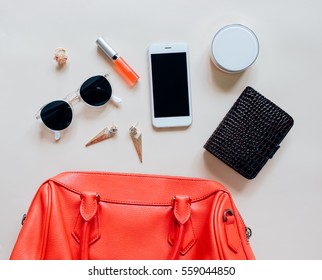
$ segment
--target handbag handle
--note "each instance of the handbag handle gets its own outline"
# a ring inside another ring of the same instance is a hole
[[[173,211],[175,219],[176,224],[175,229],[175,240],[173,244],[173,248],[170,257],[171,260],[178,259],[182,246],[184,234],[185,225],[190,218],[191,214],[191,200],[189,196],[179,195],[178,195],[174,197],[173,202]]]
[[[81,260],[88,260],[89,253],[90,233],[90,223],[96,215],[98,210],[98,205],[100,201],[100,197],[98,194],[94,193],[88,193],[86,192],[81,194],[80,214],[83,220],[83,227],[80,240],[80,256]]]
[[[191,200],[189,196],[178,195],[173,198],[172,205],[175,224],[174,241],[172,245],[173,247],[170,254],[169,259],[173,260],[179,257],[182,246],[184,235],[185,230],[185,226],[189,220],[191,216]],[[89,259],[89,248],[90,238],[91,222],[97,214],[98,210],[98,205],[100,201],[100,196],[95,193],[88,193],[86,192],[81,194],[80,212],[83,222],[82,230],[80,240],[80,259],[85,260]]]

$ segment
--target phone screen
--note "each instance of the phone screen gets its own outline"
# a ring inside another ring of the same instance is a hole
[[[189,101],[189,92],[187,70],[187,54],[184,52],[180,52],[176,53],[151,54],[152,81],[154,106],[154,117],[157,118],[190,116]]]

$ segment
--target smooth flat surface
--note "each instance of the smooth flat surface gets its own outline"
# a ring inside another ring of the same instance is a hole
[[[253,229],[252,246],[258,259],[322,259],[322,188],[321,157],[322,150],[321,107],[322,98],[321,89],[322,36],[320,31],[322,22],[320,1],[271,1],[259,2],[254,0],[238,1],[203,0],[195,2],[179,1],[94,1],[35,1],[0,0],[0,125],[1,129],[0,246],[0,259],[8,259],[20,229],[20,222],[40,184],[49,177],[68,170],[90,170],[190,176],[216,180],[225,185],[232,193],[235,201],[246,222]],[[242,91],[248,84],[285,110],[294,118],[295,124],[275,155],[253,181],[245,179],[204,150],[203,145]],[[186,42],[189,47],[192,94],[193,124],[187,129],[154,129],[151,124],[147,49],[150,44],[159,42]],[[89,76],[109,72],[114,94],[124,100],[119,108],[109,104],[104,110],[93,110],[80,102],[74,106],[75,119],[57,144],[49,132],[34,117],[40,107],[50,101],[62,98],[78,88]],[[260,47],[258,59],[246,72],[237,75],[225,74],[214,67],[209,55],[212,37],[221,27],[233,23],[240,23],[252,29],[259,39]],[[112,65],[94,41],[100,36],[107,40],[142,78],[134,88],[129,87],[114,70]],[[104,127],[118,125],[119,131],[117,136],[104,142],[85,148],[85,144]],[[143,164],[140,163],[129,135],[129,128],[137,123],[143,134]],[[66,66],[58,70],[53,59],[53,51],[60,46],[67,48],[69,58]]]

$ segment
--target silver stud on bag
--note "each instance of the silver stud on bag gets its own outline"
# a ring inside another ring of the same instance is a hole
[[[135,126],[131,126],[129,130],[130,130],[130,135],[136,151],[140,160],[141,164],[142,162],[142,133],[138,131],[137,127],[137,123]]]
[[[110,138],[114,136],[118,131],[117,127],[114,125],[110,128],[106,127],[99,133],[88,142],[85,146],[87,147],[94,144],[98,143],[102,141]]]

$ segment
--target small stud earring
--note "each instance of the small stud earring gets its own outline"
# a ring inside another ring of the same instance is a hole
[[[85,145],[87,147],[94,144],[98,143],[109,138],[113,137],[118,131],[117,127],[114,125],[110,128],[107,127],[105,128],[93,138]]]
[[[135,126],[131,126],[129,130],[130,130],[130,135],[137,153],[141,163],[142,163],[142,133],[138,131],[136,127],[138,125],[136,124]]]
[[[68,58],[67,53],[65,48],[59,47],[60,48],[56,48],[54,54],[54,59],[58,64],[58,66],[63,66],[66,62]]]

